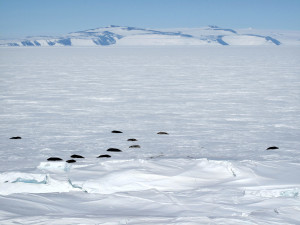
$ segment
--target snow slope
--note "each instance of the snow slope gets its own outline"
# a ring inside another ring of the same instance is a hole
[[[167,45],[191,45],[195,46],[200,45],[282,45],[300,45],[300,31],[268,31],[248,29],[235,30],[214,26],[210,26],[199,28],[164,29],[150,29],[133,27],[119,26],[108,26],[110,27],[98,28],[75,32],[59,37],[31,37],[21,40],[4,40],[0,41],[0,46],[105,46],[112,45],[145,46],[152,45],[156,46]]]
[[[300,220],[299,196],[300,184],[299,168],[300,103],[300,51],[299,47],[278,46],[242,47],[238,46],[134,47],[123,46],[103,48],[18,48],[4,47],[0,49],[0,105],[0,224],[214,224],[298,224]],[[65,163],[73,153],[85,156],[72,164]],[[56,162],[46,161],[50,157],[60,157],[64,161]],[[123,152],[107,152],[107,148],[119,148]],[[112,158],[96,158],[103,154],[110,154]],[[166,131],[170,135],[157,135],[158,131]],[[136,138],[138,142],[128,142],[127,138]],[[128,148],[136,143],[142,148]],[[271,146],[279,146],[274,150],[265,150]],[[110,133],[120,129],[123,133]],[[22,139],[9,139],[20,135]]]

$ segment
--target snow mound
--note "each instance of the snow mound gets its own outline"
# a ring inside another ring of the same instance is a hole
[[[226,161],[212,161],[205,159],[194,160],[168,159],[160,160],[125,160],[107,161],[100,164],[74,168],[63,162],[41,162],[38,169],[48,174],[17,173],[19,172],[4,173],[0,175],[0,181],[2,184],[0,190],[0,194],[5,195],[9,194],[26,192],[31,193],[65,192],[81,190],[90,193],[110,194],[118,192],[127,192],[149,190],[154,189],[160,191],[180,191],[196,189],[202,186],[212,185],[225,182],[231,181],[235,179],[239,170],[233,167],[231,163]]]
[[[40,173],[22,173],[16,172],[4,173],[0,175],[0,194],[4,195],[25,192],[32,193],[64,192],[75,191],[83,191],[88,193],[107,194],[153,190],[164,192],[195,191],[222,185],[244,189],[244,196],[275,197],[298,197],[300,188],[291,186],[283,186],[275,180],[282,179],[286,176],[287,171],[282,170],[278,172],[276,179],[272,182],[268,181],[271,176],[270,171],[270,165],[266,164],[262,165],[258,163],[252,164],[248,161],[242,162],[234,162],[219,160],[209,160],[205,158],[199,159],[170,159],[158,158],[160,159],[144,160],[140,159],[130,160],[112,160],[86,165],[73,166],[63,162],[41,162],[37,168]],[[269,184],[260,187],[260,189],[253,188],[253,185],[259,182]]]
[[[205,41],[198,39],[186,37],[177,36],[173,36],[153,35],[133,35],[135,36],[131,36],[125,37],[123,38],[118,41],[118,45],[126,45],[131,46],[140,45],[145,46],[149,45],[151,46],[156,45],[154,46],[165,45],[207,45],[207,41]]]
[[[181,191],[192,190],[222,183],[233,182],[246,176],[253,172],[249,171],[241,166],[233,166],[231,162],[227,161],[222,161],[203,159],[160,159],[158,160],[127,160],[107,161],[95,166],[87,167],[80,171],[74,170],[70,172],[70,180],[72,180],[72,184],[89,193],[110,194],[120,192],[130,192],[154,189],[158,191]],[[93,171],[97,171],[96,175]],[[89,178],[87,179],[87,173]]]
[[[6,172],[8,173],[4,173],[0,174],[0,183],[25,183],[46,184],[48,180],[48,179],[47,175],[43,174],[33,174],[17,172]]]
[[[265,39],[265,38],[260,37],[256,36],[242,35],[238,35],[234,36],[225,36],[221,39],[230,45],[273,45],[273,42]]]
[[[196,189],[204,185],[211,185],[232,180],[237,176],[230,162],[226,162],[210,161],[206,159],[202,159],[188,162],[185,160],[171,160],[149,161],[142,160],[124,161],[125,162],[119,161],[117,166],[114,162],[108,161],[99,166],[93,167],[93,170],[102,170],[102,175],[96,178],[84,180],[75,173],[70,174],[72,183],[80,187],[88,193],[93,193],[110,194],[118,192],[124,192],[139,191],[153,189],[160,191],[180,191]]]
[[[0,174],[0,195],[8,195],[16,193],[42,193],[63,192],[76,191],[77,189],[67,180],[59,180],[53,179],[47,174],[36,174],[28,173],[11,172],[5,173]]]

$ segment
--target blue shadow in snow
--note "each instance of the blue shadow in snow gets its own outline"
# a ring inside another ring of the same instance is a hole
[[[8,43],[8,46],[21,46],[19,44],[15,43]]]
[[[276,39],[273,38],[269,36],[265,36],[252,34],[247,34],[245,35],[259,37],[264,38],[268,41],[270,41],[276,45],[281,45],[281,42]]]
[[[267,36],[264,38],[268,41],[272,41],[275,45],[281,45],[281,42],[276,39],[273,38],[269,36]]]
[[[65,38],[67,39],[61,39],[56,42],[59,43],[65,46],[71,46],[72,42],[71,44],[71,39],[69,38]]]
[[[107,31],[105,31],[104,30],[103,35],[98,36],[98,38],[93,40],[94,43],[98,45],[111,45],[116,43],[116,39],[114,38],[121,39],[123,36]]]
[[[218,36],[216,40],[219,44],[224,45],[230,45],[224,41],[223,41],[222,37],[224,36]]]
[[[41,46],[41,45],[38,41],[34,41],[34,44],[37,46]]]
[[[232,29],[227,29],[221,28],[217,26],[213,25],[210,25],[209,28],[213,30],[228,31],[226,32],[236,33],[234,34],[238,33],[234,30]]]
[[[47,41],[47,42],[49,46],[53,46],[57,43],[51,41]]]
[[[34,46],[34,45],[31,41],[25,40],[27,41],[23,41],[21,42],[23,46]]]

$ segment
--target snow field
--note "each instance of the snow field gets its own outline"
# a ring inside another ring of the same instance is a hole
[[[300,85],[299,48],[295,47],[147,47],[81,48],[1,48],[0,55],[0,150],[0,224],[177,224],[296,224],[300,222],[299,200],[300,178],[298,174],[299,169]],[[112,152],[109,159],[95,158],[101,154],[107,154],[107,148],[119,148],[123,152]],[[73,153],[85,156],[73,164],[64,163]],[[136,138],[139,149],[129,148],[128,138]],[[63,162],[46,162],[48,157],[61,157]],[[265,151],[269,146],[278,146],[280,149]],[[10,140],[11,136],[22,136],[21,140]],[[122,134],[112,134],[111,130],[122,130]],[[167,131],[170,135],[156,135],[160,131]]]
[[[279,167],[274,163],[263,163],[250,161],[238,162],[219,161],[203,159],[156,159],[152,160],[123,160],[101,162],[97,165],[77,166],[73,164],[66,170],[61,162],[42,162],[38,168],[40,174],[12,173],[4,173],[0,174],[2,200],[6,196],[6,204],[2,210],[6,211],[13,202],[18,205],[13,199],[17,196],[30,204],[24,210],[35,209],[39,213],[55,211],[61,208],[68,208],[67,212],[63,210],[60,215],[67,224],[71,224],[73,220],[71,215],[75,214],[78,218],[85,213],[95,216],[88,221],[86,217],[79,219],[80,223],[94,223],[98,221],[109,224],[114,224],[126,221],[135,224],[142,219],[147,223],[154,222],[182,224],[191,224],[199,222],[219,224],[229,219],[229,224],[240,222],[252,224],[269,221],[278,222],[283,219],[286,223],[298,221],[296,216],[289,217],[288,213],[298,213],[297,205],[300,186],[300,178],[291,177],[288,173],[292,170],[299,171],[299,165],[284,163]],[[56,224],[62,223],[50,217],[35,217],[29,216],[29,224],[33,223],[44,224],[51,221]],[[277,167],[278,173],[270,172],[270,168]],[[24,193],[48,193],[48,195],[43,194],[35,195]],[[100,214],[96,216],[92,213],[99,210]],[[115,219],[115,214],[124,217]],[[13,193],[23,193],[22,196],[14,194],[9,197]],[[32,196],[31,204],[27,197]],[[81,203],[85,205],[84,209],[80,208]],[[48,210],[42,207],[48,205]],[[28,216],[28,212],[22,212]],[[17,219],[7,221],[19,221]],[[113,213],[112,217],[107,215]],[[74,204],[70,203],[71,198]],[[213,217],[206,216],[213,214]]]

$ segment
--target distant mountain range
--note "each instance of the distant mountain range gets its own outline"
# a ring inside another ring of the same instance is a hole
[[[112,45],[121,46],[135,46],[168,45],[300,45],[300,31],[274,31],[266,30],[244,29],[238,29],[238,30],[223,28],[216,26],[210,26],[199,28],[164,29],[149,29],[133,27],[111,25],[108,27],[92,29],[70,33],[59,37],[46,36],[28,37],[24,39],[16,40],[0,40],[0,46],[108,46]]]

